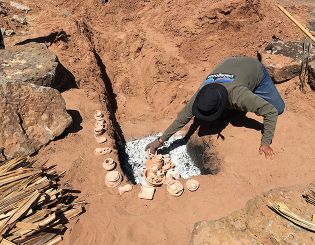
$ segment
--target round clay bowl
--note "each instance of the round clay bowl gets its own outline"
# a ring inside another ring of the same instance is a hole
[[[167,185],[167,191],[172,195],[177,197],[178,196],[182,195],[183,191],[184,191],[184,187],[183,186],[179,181],[175,180],[171,182]]]
[[[199,187],[199,185],[200,185],[198,181],[193,179],[189,179],[186,183],[186,186],[188,190],[194,192],[192,191],[196,191]]]
[[[152,181],[148,178],[149,172],[150,174],[150,169],[146,169],[144,173],[144,178],[147,183],[152,186],[159,186],[163,184],[163,182],[164,178],[160,178],[162,179],[158,182]]]
[[[113,170],[116,166],[116,164],[112,158],[108,158],[104,160],[103,164],[103,168],[107,170],[108,171],[109,171]]]
[[[119,185],[121,183],[122,179],[122,178],[121,174],[117,171],[112,171],[107,173],[105,178],[105,182],[108,187],[115,187]]]

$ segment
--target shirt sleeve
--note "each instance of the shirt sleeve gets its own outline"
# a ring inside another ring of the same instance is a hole
[[[192,107],[196,97],[197,93],[195,93],[195,94],[185,106],[178,114],[176,119],[173,122],[165,131],[161,137],[161,138],[163,141],[167,141],[170,137],[181,129],[190,121],[193,116],[192,111]]]
[[[263,129],[263,133],[261,141],[262,144],[271,144],[275,131],[278,113],[275,107],[267,101],[256,95],[247,88],[245,87],[237,87],[232,90],[231,97],[232,107],[240,110],[246,112],[252,112],[259,116],[263,116],[264,120],[263,121],[264,128]]]

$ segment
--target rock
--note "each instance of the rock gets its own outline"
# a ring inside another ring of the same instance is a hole
[[[0,139],[0,146],[4,147],[4,153],[7,158],[11,158],[22,155],[31,154],[38,150],[39,148],[63,133],[66,128],[71,124],[72,120],[66,111],[65,106],[65,102],[60,93],[55,89],[36,85],[29,83],[22,82],[2,81],[0,84],[0,112],[1,116]]]
[[[26,13],[30,11],[31,9],[27,6],[16,2],[10,1],[10,5],[15,8],[22,11],[25,11]]]
[[[10,30],[5,30],[4,35],[7,36],[11,36],[15,34],[15,32],[13,30],[9,29]]]
[[[314,184],[306,187],[302,186],[275,189],[258,196],[247,202],[246,207],[227,216],[218,220],[197,222],[194,226],[192,234],[191,245],[212,244],[314,244],[315,238],[315,233],[310,232],[295,225],[277,214],[267,207],[269,200],[273,202],[282,202],[286,204],[292,212],[307,220],[311,221],[312,214],[314,213],[314,206],[310,205],[302,198],[302,194],[308,190],[314,188]]]
[[[291,79],[296,76],[300,74],[301,65],[303,54],[303,43],[297,42],[285,42],[281,40],[275,39],[266,46],[265,50],[259,52],[259,56],[261,56],[261,61],[266,67],[269,72],[275,83],[279,83],[284,82]],[[315,55],[314,51],[311,55],[311,59],[313,60],[315,59]]]
[[[13,46],[12,48],[3,50],[0,51],[0,84],[2,79],[6,79],[7,81],[22,82],[26,82],[31,83],[42,86],[50,86],[54,87],[56,81],[58,61],[57,57],[50,51],[47,48],[44,44],[32,43],[18,46]]]
[[[17,15],[13,15],[11,19],[12,20],[18,23],[25,25],[27,24],[27,18],[25,17],[21,17]]]

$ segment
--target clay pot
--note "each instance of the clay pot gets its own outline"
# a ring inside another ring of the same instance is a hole
[[[189,179],[186,183],[186,186],[188,190],[194,192],[192,191],[196,191],[199,187],[200,185],[198,181],[193,179]]]
[[[116,165],[115,161],[111,158],[106,158],[108,159],[105,159],[102,165],[103,165],[103,168],[107,170],[108,171],[109,171],[113,170],[116,166]]]
[[[159,186],[163,184],[164,176],[163,174],[163,177],[160,177],[158,176],[154,173],[153,173],[151,169],[146,169],[144,173],[144,178],[147,183],[151,186]]]
[[[176,178],[176,180],[180,178],[180,175],[178,171],[173,168],[171,169],[169,169],[166,173],[166,178],[170,176],[172,176],[175,180]]]
[[[171,163],[167,163],[167,164],[162,167],[162,168],[164,171],[168,171],[170,169],[176,167]]]
[[[96,110],[94,114],[94,118],[97,120],[103,119],[104,115],[103,114],[100,110]]]
[[[182,195],[183,191],[184,191],[184,187],[183,186],[179,181],[175,180],[170,182],[169,182],[167,186],[167,191],[172,195],[177,197],[178,196]]]
[[[118,188],[119,194],[121,195],[125,193],[126,192],[127,192],[131,191],[133,187],[132,186],[131,184],[127,184],[123,186]]]
[[[122,175],[117,171],[111,171],[107,173],[105,178],[105,182],[108,187],[115,187],[119,185],[122,181]]]
[[[163,159],[153,158],[152,160],[152,164],[153,164],[157,165],[158,169],[161,169],[163,166]]]
[[[95,151],[94,151],[96,155],[102,155],[110,153],[112,151],[111,148],[107,147],[103,147],[105,148],[96,148]]]

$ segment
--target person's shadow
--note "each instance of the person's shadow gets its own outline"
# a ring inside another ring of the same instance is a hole
[[[197,134],[200,137],[210,135],[217,135],[217,138],[226,139],[222,133],[223,130],[230,124],[236,127],[244,127],[255,130],[259,131],[263,131],[263,124],[252,118],[248,118],[244,112],[233,110],[226,110],[221,117],[217,120],[212,122],[208,122],[204,121],[194,118],[194,121],[190,127],[184,138],[186,143],[194,133],[198,130]]]

